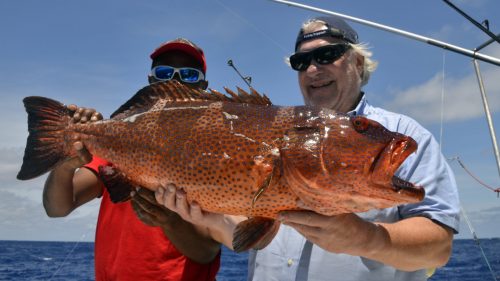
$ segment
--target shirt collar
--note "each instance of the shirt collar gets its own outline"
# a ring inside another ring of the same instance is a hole
[[[364,115],[365,110],[367,103],[366,97],[364,92],[361,92],[362,97],[361,98],[354,110],[347,112],[347,114],[355,116],[356,115]]]

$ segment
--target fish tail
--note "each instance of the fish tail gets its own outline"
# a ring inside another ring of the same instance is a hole
[[[66,158],[65,151],[64,130],[69,125],[70,119],[69,111],[62,103],[48,98],[31,96],[24,98],[23,102],[28,116],[28,136],[22,166],[16,178],[20,180],[26,180],[34,178],[47,172],[57,165],[58,163]]]

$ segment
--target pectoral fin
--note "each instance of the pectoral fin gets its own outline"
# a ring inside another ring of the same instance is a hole
[[[245,251],[251,248],[257,249],[257,250],[265,248],[272,240],[278,231],[279,229],[280,223],[273,219],[261,217],[253,217],[238,224],[235,231],[233,235],[233,247],[235,252],[240,252]]]
[[[110,195],[110,200],[114,203],[124,202],[130,199],[130,194],[135,188],[131,181],[121,172],[117,168],[110,166],[99,166],[99,177],[103,183],[107,190]]]

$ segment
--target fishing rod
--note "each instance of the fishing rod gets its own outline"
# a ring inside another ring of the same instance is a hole
[[[373,27],[390,32],[397,34],[438,47],[457,53],[489,63],[500,67],[500,59],[457,46],[453,45],[434,39],[388,26],[366,20],[342,14],[306,5],[290,1],[282,0],[268,0],[270,1],[300,8],[321,13],[340,17],[344,19]]]
[[[242,76],[241,74],[236,67],[235,67],[233,62],[232,59],[229,59],[227,62],[228,66],[232,67],[243,81],[247,84],[249,88],[252,88],[250,84],[252,80],[253,79],[249,76],[245,76],[247,77]]]

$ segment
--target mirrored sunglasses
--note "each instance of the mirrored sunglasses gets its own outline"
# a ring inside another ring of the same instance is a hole
[[[318,64],[323,65],[330,64],[342,57],[351,47],[349,44],[343,43],[336,44],[332,44],[319,47],[310,51],[302,52],[298,52],[289,57],[291,67],[297,71],[305,71],[310,65],[313,58]]]
[[[151,74],[156,80],[163,81],[171,80],[174,76],[176,72],[177,73],[181,81],[187,83],[196,83],[202,80],[204,80],[204,76],[203,72],[197,69],[193,68],[186,67],[178,68],[166,65],[160,65],[154,67],[151,72]]]

